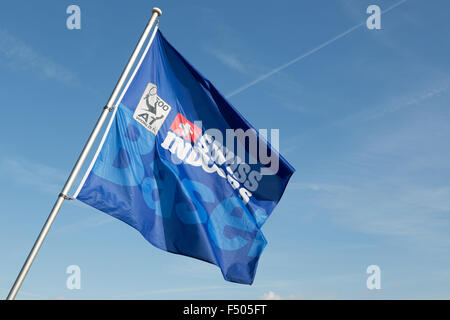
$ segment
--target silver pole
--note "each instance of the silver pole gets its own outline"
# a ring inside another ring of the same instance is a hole
[[[23,266],[15,282],[8,295],[7,300],[14,300],[35,258],[47,235],[64,201],[68,198],[67,195],[71,188],[89,153],[109,113],[112,109],[113,105],[119,94],[147,38],[157,18],[162,15],[162,11],[158,8],[153,8],[151,17],[135,49],[119,79],[91,134],[88,139],[75,165],[55,203],[36,241]]]

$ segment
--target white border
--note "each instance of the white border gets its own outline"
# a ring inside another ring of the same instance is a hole
[[[144,52],[141,57],[139,62],[136,67],[132,75],[129,79],[125,88],[122,92],[121,95],[115,104],[113,114],[111,117],[107,127],[101,141],[99,146],[81,182],[72,198],[76,199],[85,183],[87,178],[92,170],[93,167],[98,157],[100,152],[102,149],[107,136],[109,132],[117,111],[118,107],[122,101],[123,98],[141,65],[147,54],[153,41],[155,36],[158,29],[158,24],[157,24],[150,39]]]

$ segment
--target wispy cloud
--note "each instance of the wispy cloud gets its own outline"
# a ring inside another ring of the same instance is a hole
[[[380,109],[368,115],[368,117],[370,120],[378,118],[383,116],[389,113],[392,113],[400,110],[406,108],[419,104],[435,97],[448,90],[450,84],[446,81],[442,82],[444,83],[439,83],[435,86],[426,89],[419,93],[409,97],[403,98],[399,101],[393,101],[387,104],[387,106]]]
[[[226,53],[225,51],[216,49],[209,47],[205,47],[206,51],[211,54],[224,64],[230,68],[243,74],[247,74],[248,72],[247,68],[246,67],[239,59],[235,54],[231,53]]]
[[[171,274],[175,276],[182,276],[189,273],[192,277],[205,279],[206,278],[216,277],[220,271],[215,265],[192,259],[188,259],[182,264],[174,264],[167,267],[167,271]]]
[[[4,157],[0,159],[0,171],[3,177],[7,177],[13,184],[23,187],[31,188],[35,192],[40,192],[56,194],[61,187],[67,174],[61,170],[42,164],[41,164],[17,157]]]
[[[107,224],[118,222],[118,220],[110,216],[98,213],[97,215],[80,220],[70,224],[65,225],[60,227],[55,230],[56,233],[72,233],[87,229],[92,228],[100,227]],[[78,206],[83,207],[87,206],[78,201],[71,202]]]
[[[445,79],[438,79],[438,80],[426,85],[421,89],[417,89],[412,92],[403,94],[404,95],[398,94],[384,102],[380,103],[376,106],[372,106],[357,113],[345,117],[336,123],[345,124],[351,121],[364,121],[375,120],[393,113],[402,111],[409,108],[422,105],[427,101],[437,97],[447,91],[450,86],[449,80]]]
[[[226,66],[240,73],[245,74],[250,73],[253,68],[252,64],[247,61],[242,61],[246,51],[247,53],[250,49],[244,39],[243,41],[241,32],[233,26],[229,25],[221,12],[202,7],[197,8],[201,13],[200,15],[204,22],[211,26],[211,30],[212,36],[210,40],[202,45],[204,51],[213,56]]]
[[[448,254],[450,250],[450,236],[448,232],[450,227],[449,212],[440,209],[448,209],[448,200],[444,200],[444,196],[448,199],[450,195],[447,191],[441,194],[442,190],[421,186],[406,189],[403,184],[387,185],[382,186],[370,187],[363,187],[358,191],[350,193],[340,192],[332,196],[323,196],[317,205],[326,209],[329,213],[330,220],[337,225],[351,231],[374,236],[392,243],[407,250],[411,249],[416,252],[437,252]],[[434,198],[438,199],[442,204],[438,210],[435,209]]]
[[[237,72],[247,80],[253,78],[259,74],[269,72],[266,63],[259,62],[268,58],[263,56],[258,57],[261,52],[256,52],[251,47],[248,40],[241,30],[232,25],[228,24],[226,19],[221,12],[203,8],[197,8],[203,13],[201,16],[211,27],[213,35],[210,40],[202,45],[205,52],[214,57],[229,69]],[[272,77],[268,82],[268,87],[265,94],[269,97],[276,101],[277,107],[296,112],[307,113],[317,112],[317,109],[311,108],[300,103],[303,92],[303,84],[299,82],[298,77],[282,72],[278,72],[276,76]]]
[[[22,290],[20,290],[18,298],[20,299],[22,295],[26,299],[33,299],[46,300],[50,297],[39,294]],[[0,292],[1,290],[3,292],[5,296],[9,293],[9,289],[4,288],[0,288]]]
[[[434,120],[428,124],[418,115],[393,131],[389,129],[374,136],[361,147],[346,153],[344,165],[334,164],[334,175],[339,177],[339,171],[345,181],[352,181],[352,185],[347,187],[332,183],[324,184],[299,184],[295,186],[321,195],[308,198],[315,207],[325,209],[332,222],[356,232],[386,237],[394,237],[411,247],[450,251],[450,218],[450,185],[446,179],[450,166],[450,152],[447,147],[450,130],[447,124],[447,119]],[[434,154],[436,158],[428,159],[427,154]],[[430,182],[429,175],[438,177]]]
[[[421,79],[416,83],[412,82],[407,90],[402,91],[398,90],[392,92],[388,92],[385,97],[375,97],[372,102],[369,102],[367,107],[359,108],[344,115],[336,118],[336,120],[326,122],[304,132],[300,135],[295,135],[292,139],[296,141],[297,148],[299,147],[302,141],[311,141],[314,137],[330,130],[343,129],[348,129],[368,123],[382,123],[383,120],[389,120],[391,116],[398,114],[406,117],[420,111],[433,108],[437,110],[441,107],[441,103],[436,103],[441,96],[448,95],[450,84],[450,79],[447,75],[437,74],[433,74],[433,78],[425,80]],[[392,144],[394,140],[387,138],[383,143],[385,146],[390,145],[394,148],[398,147]],[[435,155],[428,155],[428,161],[435,157]],[[435,161],[442,162],[441,160],[435,158]]]
[[[200,286],[198,287],[192,287],[178,288],[166,289],[146,291],[138,292],[130,294],[120,296],[120,298],[133,298],[147,296],[151,296],[165,294],[189,293],[196,292],[202,292],[218,290],[233,289],[238,289],[236,288],[221,286]]]
[[[118,298],[121,299],[125,298],[128,299],[158,295],[170,294],[189,293],[200,292],[221,291],[226,290],[235,291],[242,291],[243,289],[242,285],[238,284],[227,283],[219,286],[205,286],[185,287],[165,289],[161,289],[137,292],[119,296]],[[286,283],[280,282],[281,283],[273,282],[272,283],[262,284],[255,284],[250,287],[254,289],[257,288],[274,288],[287,287]]]
[[[226,97],[230,98],[265,80],[287,68],[296,63],[304,59],[326,47],[327,47],[338,40],[346,36],[366,24],[366,21],[363,21],[332,38],[315,47],[307,52],[295,58],[280,66],[275,68],[240,87],[229,93]],[[400,5],[404,3],[409,0],[402,0],[383,11],[383,13],[387,13]]]
[[[318,192],[329,192],[350,191],[354,189],[354,188],[348,186],[342,185],[325,184],[319,183],[303,183],[293,182],[288,186],[293,190],[300,190],[298,191],[304,190]]]
[[[244,85],[229,93],[226,97],[230,98],[263,81],[267,79],[292,65],[326,47],[336,41],[342,38],[360,27],[364,24],[362,23],[352,27],[344,32],[333,38],[323,43],[309,51],[299,56],[280,66],[273,69],[265,74],[258,77],[254,80]]]
[[[62,66],[54,62],[50,59],[40,54],[24,41],[13,35],[4,29],[0,29],[0,58],[6,62],[8,66],[16,70],[31,71],[35,72],[49,79],[55,80],[64,84],[72,84],[76,78],[74,74]]]

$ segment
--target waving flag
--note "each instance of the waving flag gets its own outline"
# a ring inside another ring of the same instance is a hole
[[[77,199],[125,222],[136,229],[153,245],[163,250],[203,260],[219,266],[226,280],[246,284],[253,282],[258,261],[266,243],[261,227],[280,199],[294,170],[269,144],[263,135],[256,131],[225,99],[208,80],[200,74],[178,53],[158,31],[150,48],[143,58],[121,102],[115,110],[106,133],[98,151],[76,194]]]

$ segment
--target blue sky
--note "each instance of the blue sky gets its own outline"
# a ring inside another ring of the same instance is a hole
[[[0,296],[6,296],[102,108],[110,94],[154,6],[164,11],[159,27],[171,43],[199,70],[217,86],[256,128],[280,128],[280,151],[297,170],[280,203],[262,230],[269,242],[262,256],[254,285],[250,287],[225,282],[216,266],[155,249],[130,227],[78,202],[69,202],[64,205],[19,294],[18,299],[49,299],[61,297],[72,299],[256,299],[265,296],[301,299],[324,298],[337,299],[450,298],[450,150],[449,146],[450,50],[448,15],[450,4],[444,0],[335,0],[269,1],[104,1],[4,1],[0,15],[0,198]],[[382,30],[369,30],[365,27],[366,7],[376,3],[383,10],[399,5],[382,15]],[[366,288],[366,268],[373,263],[382,269],[381,290],[372,292]],[[66,9],[71,3],[81,6],[82,30],[66,29]],[[68,290],[66,268],[70,265],[79,265],[82,273],[81,290]]]

